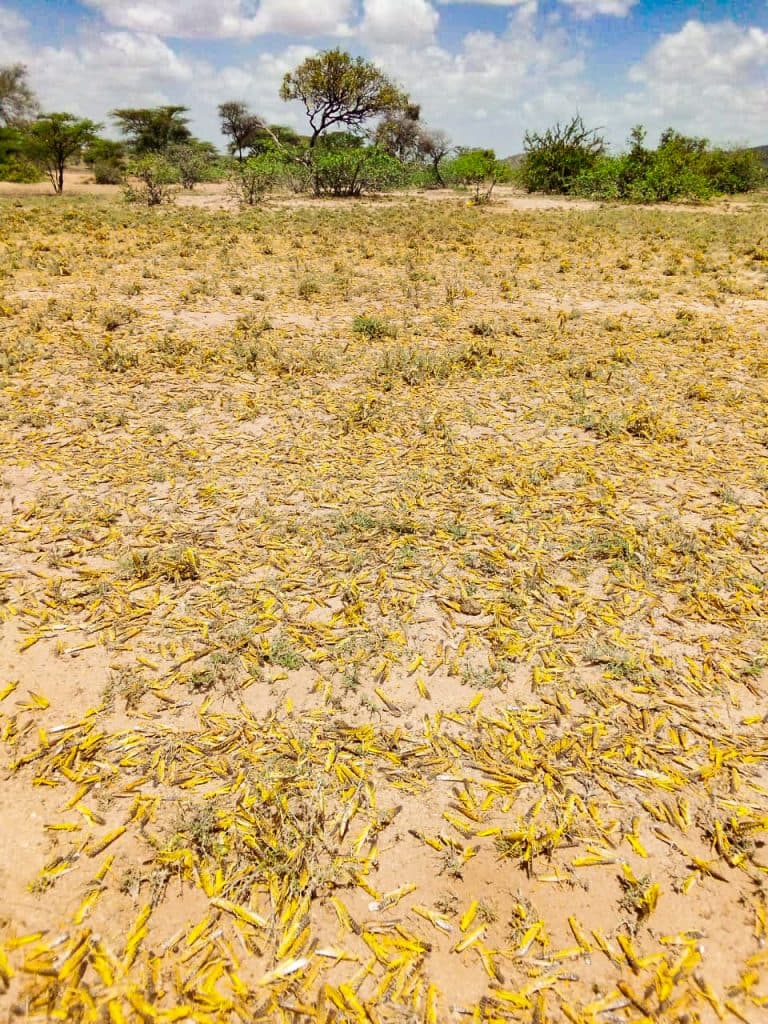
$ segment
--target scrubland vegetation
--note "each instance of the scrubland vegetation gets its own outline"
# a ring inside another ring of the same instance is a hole
[[[82,159],[92,168],[95,184],[126,184],[125,199],[151,206],[173,200],[175,188],[192,189],[199,183],[229,181],[232,198],[246,206],[259,204],[271,193],[283,191],[350,198],[405,189],[455,187],[469,190],[474,205],[488,204],[497,183],[514,183],[529,191],[629,202],[703,201],[714,197],[756,191],[768,182],[761,149],[712,148],[707,139],[686,136],[671,127],[662,133],[656,149],[647,148],[642,124],[633,129],[625,152],[611,155],[599,130],[587,128],[579,115],[542,132],[526,132],[522,157],[499,160],[493,149],[454,146],[446,132],[424,124],[420,107],[373,63],[336,49],[310,56],[284,77],[280,98],[303,105],[307,121],[306,135],[284,125],[269,124],[243,100],[228,100],[218,105],[221,134],[227,139],[227,155],[191,134],[188,107],[118,108],[108,114],[123,140],[102,137],[105,125],[64,112],[42,114],[23,65],[0,66],[0,180],[31,184],[47,175],[56,194],[63,194],[66,166]]]
[[[585,127],[579,116],[564,125],[558,125],[542,134],[528,133],[525,140],[526,152],[517,177],[527,190],[630,202],[702,201],[717,196],[755,191],[766,183],[765,168],[757,150],[712,148],[706,139],[686,136],[672,128],[664,131],[655,150],[646,146],[646,133],[642,125],[633,129],[625,152],[618,155],[608,154],[602,135]]]

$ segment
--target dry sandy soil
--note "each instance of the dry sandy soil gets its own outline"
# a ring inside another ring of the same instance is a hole
[[[766,498],[768,491],[768,207],[757,202],[667,211],[542,202],[506,193],[488,210],[434,195],[355,204],[276,202],[261,211],[228,211],[213,188],[156,211],[132,208],[111,192],[79,184],[63,201],[0,185],[0,831],[0,1019],[73,1021],[602,1022],[763,1021],[768,1003],[766,897],[768,805]]]
[[[563,209],[570,210],[595,210],[607,205],[589,200],[527,193],[509,185],[501,185],[494,190],[492,212]],[[191,190],[178,193],[175,201],[177,206],[234,211],[235,204],[226,185],[221,183],[203,183]],[[761,206],[765,199],[762,194],[756,197],[730,197],[699,205],[670,204],[656,205],[656,209],[672,212],[705,213],[745,213]],[[67,172],[65,187],[66,197],[97,196],[103,199],[119,200],[124,192],[121,185],[97,185],[88,169],[74,169]],[[444,204],[456,199],[456,194],[449,191],[433,190],[420,190],[360,198],[356,202],[356,206],[396,206],[417,199],[426,203]],[[350,200],[327,198],[319,201],[309,196],[274,196],[268,201],[272,208],[316,207],[321,204],[323,208],[345,208]],[[0,197],[27,198],[43,196],[57,202],[49,183],[45,181],[30,185],[22,185],[0,181]],[[645,206],[638,209],[652,209],[654,206]]]

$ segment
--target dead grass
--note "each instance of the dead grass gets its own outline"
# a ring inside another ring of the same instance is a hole
[[[57,201],[27,196],[0,202],[0,746],[6,780],[0,802],[0,999],[21,1019],[86,1021],[543,1021],[598,1022],[760,1020],[765,1004],[766,662],[766,303],[765,208],[699,213],[618,208],[482,209],[412,198],[392,203],[297,205],[239,214],[211,209],[138,210],[90,195]]]

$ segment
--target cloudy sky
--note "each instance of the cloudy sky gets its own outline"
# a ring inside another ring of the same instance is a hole
[[[603,126],[610,143],[619,148],[634,123],[645,123],[652,138],[667,125],[723,143],[768,144],[768,0],[473,0],[459,3],[452,0],[0,0],[0,64],[23,61],[46,110],[67,110],[105,122],[112,107],[182,103],[190,107],[194,133],[220,144],[216,105],[226,99],[242,99],[272,121],[303,127],[302,109],[278,100],[281,76],[313,51],[338,46],[374,59],[421,103],[423,120],[446,131],[457,144],[494,146],[501,156],[521,151],[525,128],[540,129],[579,111],[590,126]]]

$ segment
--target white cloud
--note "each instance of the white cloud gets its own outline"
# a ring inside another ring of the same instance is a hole
[[[316,0],[261,0],[258,12],[246,22],[253,34],[261,34],[270,32],[290,34],[307,37],[326,35],[346,36],[352,31],[347,24],[353,13],[351,0],[323,0],[322,4]]]
[[[531,5],[532,0],[436,0],[440,5],[465,4],[489,6],[510,7],[508,8],[527,6]]]
[[[703,134],[717,141],[763,141],[766,133],[766,102],[768,98],[768,32],[757,27],[741,26],[729,21],[707,24],[690,19],[678,32],[665,35],[652,48],[641,62],[630,70],[629,77],[637,88],[626,96],[624,106],[636,113],[636,119],[657,128],[670,124],[688,133]]]
[[[5,40],[17,39],[29,25],[28,21],[16,11],[6,7],[0,6],[0,43]]]
[[[626,17],[639,0],[559,0],[562,5],[571,9],[578,18],[587,19],[599,15],[607,15],[619,17]],[[459,4],[457,3],[514,8],[524,8],[530,14],[535,14],[538,8],[537,0],[437,0],[441,5]]]
[[[197,64],[177,54],[163,41],[152,35],[116,31],[86,35],[76,46],[46,47],[41,50],[29,50],[26,60],[30,73],[30,79],[45,109],[64,109],[105,122],[109,109],[121,106],[155,105],[177,101],[176,97],[191,87],[207,67],[203,64]]]
[[[516,10],[518,17],[524,17],[530,20],[534,19],[538,12],[538,0],[436,0],[437,3],[446,6],[458,4],[467,4],[500,7]]]
[[[305,127],[301,110],[279,100],[279,88],[284,74],[316,51],[314,47],[293,44],[276,53],[263,52],[234,65],[214,67],[210,62],[191,57],[153,33],[87,26],[76,37],[57,46],[35,47],[27,35],[28,24],[0,5],[0,64],[21,61],[28,66],[30,82],[46,110],[64,110],[105,123],[109,132],[115,132],[108,115],[111,109],[123,106],[151,106],[178,103],[190,107],[191,128],[199,137],[220,140],[216,105],[227,99],[242,98],[269,121],[289,124],[298,129]]]
[[[361,37],[366,43],[374,45],[391,44],[404,44],[412,47],[422,45],[432,41],[439,21],[439,14],[428,0],[363,0],[363,15],[359,30]]]
[[[0,63],[5,64],[16,63],[24,60],[23,47],[29,23],[17,12],[9,8],[0,5]]]
[[[353,12],[353,0],[262,0],[258,3],[246,0],[172,0],[83,0],[87,5],[100,13],[109,24],[137,32],[147,32],[167,37],[188,38],[236,38],[253,37],[269,33],[284,33],[305,37],[349,34],[348,22]]]
[[[639,0],[560,0],[564,5],[572,10],[577,17],[587,19],[600,15],[619,17],[626,17]]]
[[[374,59],[400,80],[422,106],[423,118],[432,125],[445,129],[457,143],[469,145],[491,145],[504,155],[520,150],[525,129],[545,126],[560,117],[582,98],[586,100],[590,94],[583,80],[584,59],[567,34],[557,27],[539,30],[523,9],[511,14],[506,33],[472,32],[465,36],[460,50],[455,54],[438,45],[418,49],[407,46],[381,46],[373,52]]]
[[[542,127],[563,115],[564,94],[568,104],[589,95],[583,82],[583,59],[564,30],[548,27],[540,31],[523,6],[511,13],[506,33],[474,32],[466,35],[457,53],[430,42],[438,13],[426,2],[421,7],[413,0],[401,7],[402,0],[366,0],[368,54],[408,90],[423,109],[425,120],[447,131],[458,144],[493,145],[504,154],[519,150],[525,127]],[[190,106],[193,130],[203,138],[219,139],[216,105],[224,99],[242,98],[267,119],[305,129],[305,119],[300,106],[281,102],[278,94],[283,75],[315,50],[308,46],[294,45],[219,67],[187,55],[179,44],[166,41],[156,33],[122,29],[101,30],[93,24],[78,37],[55,48],[16,47],[14,53],[29,64],[31,81],[47,109],[65,109],[102,121],[114,107],[178,103]],[[388,18],[399,11],[409,28],[403,35]]]
[[[221,35],[223,27],[238,17],[240,4],[231,0],[223,0],[215,5],[201,0],[134,0],[127,2],[123,0],[84,0],[87,5],[100,13],[109,24],[137,32],[151,33],[165,36],[196,37],[215,37]]]

